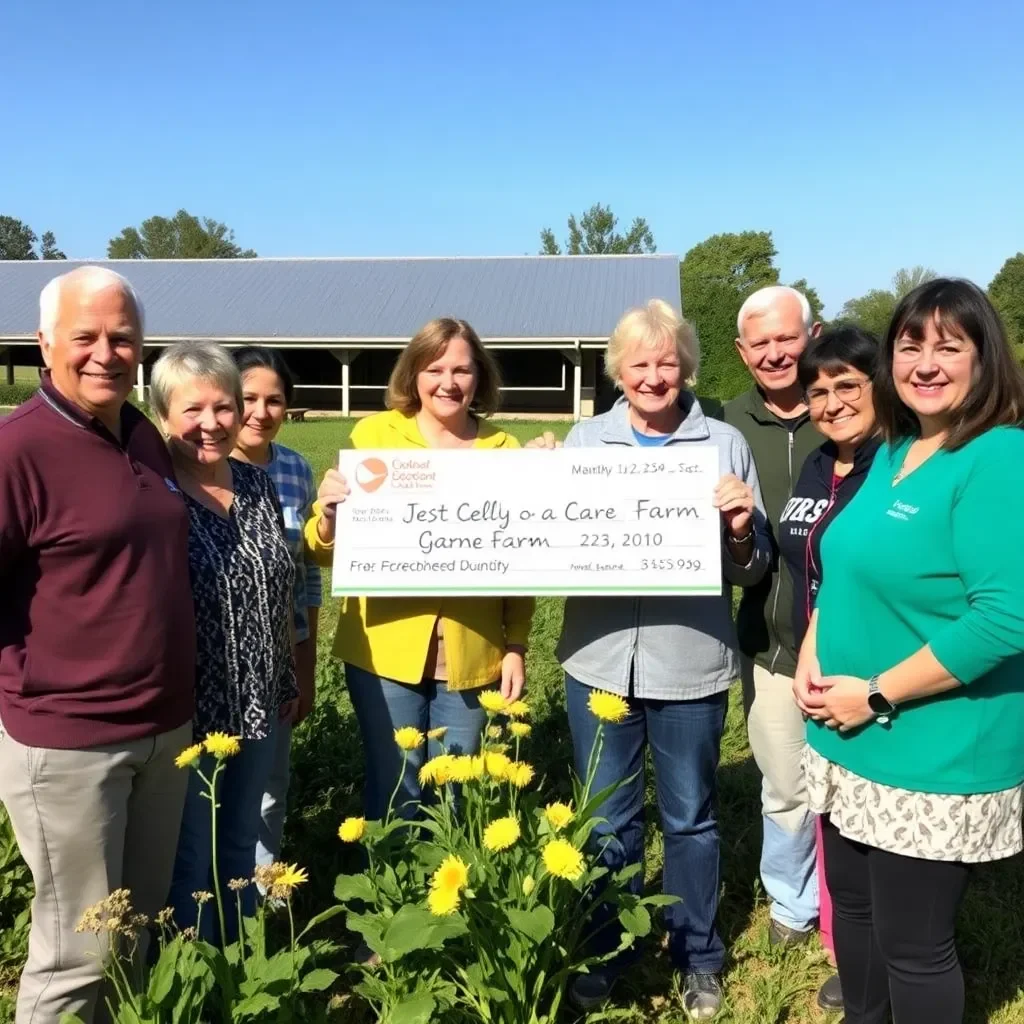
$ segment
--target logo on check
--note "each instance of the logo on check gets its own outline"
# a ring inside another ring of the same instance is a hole
[[[388,471],[387,466],[382,460],[375,458],[368,458],[357,465],[355,473],[356,482],[364,492],[371,493],[376,491],[387,481]]]

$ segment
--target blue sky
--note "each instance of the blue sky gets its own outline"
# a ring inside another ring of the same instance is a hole
[[[1024,6],[1013,1],[879,0],[761,3],[754,0],[616,2],[567,0],[503,2],[243,2],[180,0],[174,3],[13,0],[0,6],[5,92],[0,108],[0,211],[54,232],[70,257],[103,256],[109,237],[155,213],[171,214],[180,207],[224,221],[262,255],[487,255],[537,252],[539,229],[549,225],[563,238],[566,216],[598,201],[610,204],[622,222],[646,216],[661,251],[680,254],[713,232],[772,229],[784,279],[809,278],[834,314],[845,299],[886,283],[898,267],[920,263],[987,283],[1005,259],[1024,247],[1024,63],[1020,59]]]

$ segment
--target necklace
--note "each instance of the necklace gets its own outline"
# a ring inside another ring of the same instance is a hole
[[[912,442],[905,453],[901,464],[899,468],[892,478],[892,486],[896,486],[904,479],[913,472],[918,469],[933,455],[938,451],[941,446],[941,441],[939,446],[930,448],[921,460],[908,468],[907,462],[910,458],[915,446],[918,442]]]

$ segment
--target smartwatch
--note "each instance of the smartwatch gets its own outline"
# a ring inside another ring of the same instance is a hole
[[[879,674],[870,677],[868,684],[868,705],[880,724],[887,724],[896,712],[896,706],[884,696],[879,689]]]

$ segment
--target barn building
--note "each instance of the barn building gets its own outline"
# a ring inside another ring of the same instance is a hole
[[[137,387],[146,387],[153,362],[165,346],[183,339],[207,338],[231,347],[260,343],[280,349],[299,380],[296,405],[349,415],[380,409],[387,380],[399,351],[425,322],[440,315],[468,319],[500,362],[504,379],[502,413],[581,417],[607,406],[611,388],[604,379],[601,351],[622,312],[657,296],[679,308],[679,257],[668,255],[629,256],[533,256],[490,258],[331,258],[208,260],[99,261],[129,278],[146,308],[146,349]],[[11,383],[14,365],[37,365],[38,293],[49,279],[85,262],[0,261],[0,351]]]

